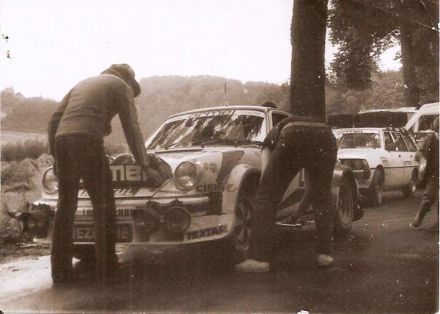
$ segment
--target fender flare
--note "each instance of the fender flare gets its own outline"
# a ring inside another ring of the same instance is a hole
[[[230,173],[226,183],[226,187],[223,193],[223,198],[222,202],[223,214],[227,214],[234,213],[235,208],[237,203],[239,194],[242,189],[244,184],[250,180],[256,180],[258,185],[258,181],[261,173],[260,169],[254,167],[247,164],[239,164],[234,167]]]

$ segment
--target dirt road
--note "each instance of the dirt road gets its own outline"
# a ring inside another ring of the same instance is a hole
[[[124,283],[112,284],[103,287],[93,283],[85,283],[80,286],[57,289],[52,288],[49,271],[49,257],[45,256],[32,259],[22,259],[0,265],[0,309],[6,313],[10,311],[19,312],[97,311],[106,312],[158,311],[211,312],[284,312],[295,313],[303,310],[311,312],[382,313],[395,312],[428,313],[437,312],[438,294],[438,236],[423,230],[411,229],[409,225],[418,205],[419,199],[404,199],[392,195],[387,198],[384,206],[366,209],[365,217],[354,225],[351,237],[335,244],[335,265],[327,269],[319,269],[314,265],[313,239],[315,234],[313,226],[293,231],[281,232],[281,243],[273,263],[274,271],[268,274],[245,275],[223,270],[212,259],[207,252],[197,248],[182,252],[173,252],[157,256],[152,254],[142,266],[130,265]],[[430,226],[436,219],[436,213],[430,213],[423,225]]]

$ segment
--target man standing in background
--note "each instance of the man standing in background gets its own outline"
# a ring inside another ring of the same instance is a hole
[[[419,162],[423,158],[426,162],[426,168],[420,181],[422,186],[424,185],[425,189],[423,197],[420,205],[420,209],[417,214],[412,223],[412,226],[417,228],[421,225],[425,215],[431,210],[432,205],[438,202],[439,190],[439,139],[438,135],[439,131],[439,118],[437,117],[433,123],[434,134],[430,134],[424,138],[423,142],[416,157]],[[430,227],[430,231],[438,232],[438,220],[437,223]],[[438,203],[437,205],[437,215],[438,213]]]

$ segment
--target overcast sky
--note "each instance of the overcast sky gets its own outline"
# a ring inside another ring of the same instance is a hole
[[[71,87],[80,80],[98,73],[113,63],[128,63],[135,69],[138,78],[156,75],[214,75],[244,81],[262,81],[279,84],[288,81],[290,74],[291,47],[290,42],[290,28],[293,0],[71,0],[0,0],[0,31],[2,35],[0,50],[0,89],[11,86],[26,96],[41,96],[60,100]],[[381,61],[381,69],[396,69],[401,65],[393,60],[393,53]],[[327,48],[326,63],[330,61],[333,49]],[[8,41],[2,36],[9,36]]]

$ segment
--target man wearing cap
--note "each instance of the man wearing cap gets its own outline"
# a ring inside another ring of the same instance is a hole
[[[266,272],[270,270],[269,262],[273,252],[275,240],[275,227],[276,209],[291,181],[303,167],[308,172],[310,195],[306,198],[312,202],[317,230],[317,240],[316,251],[318,255],[317,260],[318,267],[332,265],[331,248],[333,229],[334,208],[332,201],[331,185],[337,152],[336,140],[331,130],[324,122],[312,117],[292,116],[281,120],[268,135],[264,142],[262,147],[269,147],[272,151],[260,181],[260,185],[256,194],[256,201],[252,221],[249,258],[235,267],[238,272]]]
[[[114,64],[97,76],[85,79],[73,87],[63,99],[58,109],[51,117],[48,128],[48,138],[50,153],[55,157],[54,170],[59,182],[59,194],[55,218],[51,258],[53,284],[67,283],[75,279],[72,266],[73,232],[74,217],[77,206],[77,195],[81,178],[91,199],[94,211],[95,232],[96,242],[95,246],[96,274],[98,281],[104,282],[115,274],[118,264],[115,252],[116,230],[115,204],[112,186],[112,178],[104,150],[103,138],[111,133],[111,120],[118,113],[128,145],[137,163],[143,167],[151,181],[152,185],[158,186],[165,180],[160,173],[148,166],[155,161],[152,155],[147,155],[137,116],[134,98],[140,94],[140,87],[130,66],[126,64]]]

